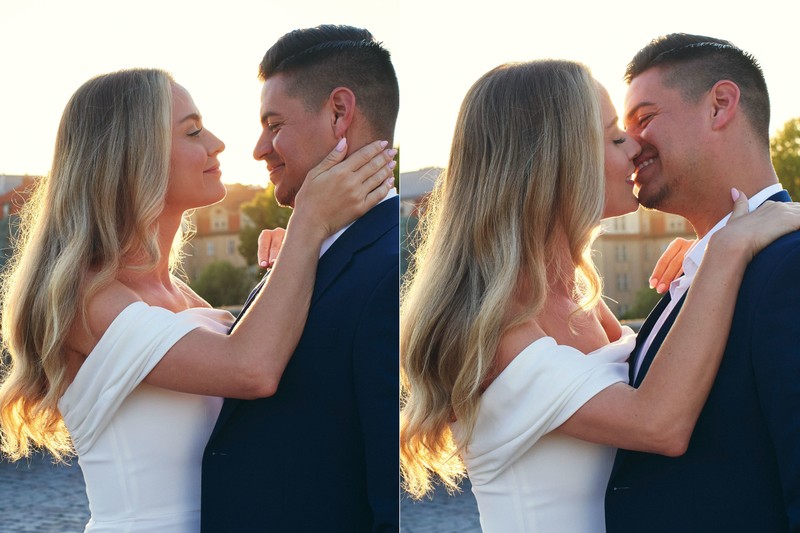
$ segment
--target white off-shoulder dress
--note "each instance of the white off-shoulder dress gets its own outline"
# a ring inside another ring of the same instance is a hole
[[[463,457],[479,508],[482,530],[487,533],[596,533],[605,531],[604,512],[604,496],[616,449],[575,439],[554,431],[597,393],[615,383],[628,381],[628,358],[635,344],[635,333],[625,326],[622,337],[617,341],[587,355],[569,346],[558,345],[552,337],[540,338],[518,354],[482,395],[476,425]],[[451,425],[456,443],[463,443],[461,428],[457,422]]]
[[[86,532],[136,533],[140,532],[195,533],[200,530],[200,481],[202,454],[222,405],[222,399],[176,392],[144,384],[143,379],[177,341],[193,329],[200,327],[223,333],[230,327],[234,317],[225,311],[203,308],[193,308],[177,313],[138,301],[125,308],[114,320],[81,367],[76,377],[59,401],[59,408],[72,438],[84,476],[91,515]]]

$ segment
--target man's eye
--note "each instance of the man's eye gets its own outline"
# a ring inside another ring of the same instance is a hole
[[[273,133],[277,133],[277,132],[280,128],[280,124],[278,123],[268,123],[267,126],[269,130]]]
[[[647,115],[642,115],[639,119],[638,124],[639,122],[639,126],[643,126],[651,120],[653,116],[653,114],[645,114]]]

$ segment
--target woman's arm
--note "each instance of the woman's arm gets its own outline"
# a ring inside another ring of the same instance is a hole
[[[739,288],[745,268],[755,254],[777,237],[800,227],[798,204],[782,204],[770,203],[747,215],[746,198],[742,194],[735,202],[734,213],[727,226],[711,237],[707,251],[680,313],[658,352],[645,378],[638,389],[619,383],[606,388],[581,407],[559,430],[579,439],[635,450],[678,456],[685,452],[692,432],[715,378],[727,341]]]
[[[376,142],[361,149],[340,163],[343,153],[334,151],[319,166],[312,170],[298,193],[295,210],[289,222],[280,255],[264,287],[230,335],[219,334],[204,328],[197,328],[187,334],[171,348],[144,380],[151,385],[189,393],[242,398],[266,397],[275,393],[284,369],[294,350],[304,328],[314,284],[320,248],[323,240],[377,204],[389,192],[391,168],[388,164],[395,153],[384,150],[385,144]],[[126,306],[138,299],[132,292],[116,286],[95,298],[89,308],[90,329],[98,339],[113,320]]]

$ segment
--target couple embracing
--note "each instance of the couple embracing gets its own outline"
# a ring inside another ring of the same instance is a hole
[[[763,73],[753,57],[727,41],[698,35],[673,34],[653,40],[628,65],[623,131],[607,93],[581,64],[552,60],[502,65],[475,82],[461,107],[448,165],[428,203],[413,272],[403,295],[401,318],[402,409],[401,414],[401,460],[406,489],[417,497],[426,494],[435,476],[453,488],[465,471],[469,475],[485,532],[711,532],[800,531],[800,346],[800,285],[794,280],[800,269],[800,214],[778,182],[769,153],[769,101]],[[601,282],[589,255],[601,218],[618,216],[636,209],[640,205],[685,216],[699,237],[682,259],[683,276],[675,279],[638,334],[619,324],[601,299]]]
[[[85,531],[109,532],[394,531],[398,529],[397,473],[398,395],[397,344],[399,260],[398,201],[393,185],[394,150],[390,147],[399,104],[398,85],[389,54],[368,31],[347,26],[321,26],[287,33],[268,50],[260,66],[262,131],[253,155],[266,163],[279,202],[295,208],[273,269],[252,293],[238,318],[211,307],[174,275],[185,211],[217,202],[225,196],[218,157],[225,145],[207,128],[188,91],[161,70],[134,69],[100,76],[87,82],[71,97],[60,123],[52,169],[25,210],[13,266],[3,285],[3,340],[13,362],[0,390],[0,415],[4,452],[17,459],[39,446],[59,457],[76,452],[84,474],[92,517]]]

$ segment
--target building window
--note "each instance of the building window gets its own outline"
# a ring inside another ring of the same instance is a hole
[[[625,292],[629,290],[629,282],[627,273],[621,273],[617,275],[617,289],[622,292]]]
[[[208,241],[206,246],[207,250],[207,255],[210,256],[214,256],[215,254],[215,249],[214,242],[212,241]]]
[[[233,256],[236,252],[236,244],[235,240],[231,239],[229,240],[228,241],[228,254]]]
[[[9,216],[10,214],[10,208],[11,204],[9,203],[4,203],[2,213],[3,211],[3,218],[5,218]]]
[[[627,261],[627,246],[623,244],[615,246],[615,250],[616,258],[617,262],[623,262]]]
[[[211,222],[212,230],[216,232],[226,231],[228,228],[228,219],[227,212],[223,209],[218,207],[213,210],[211,216]]]

